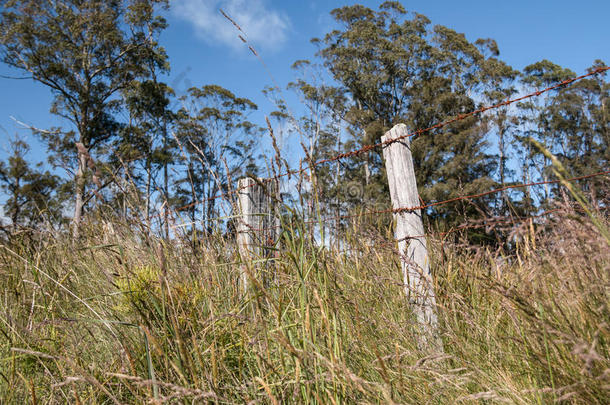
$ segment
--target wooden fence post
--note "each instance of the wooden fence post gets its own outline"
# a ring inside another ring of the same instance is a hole
[[[440,339],[438,335],[438,322],[436,314],[436,303],[433,280],[431,275],[425,235],[421,214],[421,210],[412,210],[393,214],[396,221],[395,236],[398,242],[399,251],[401,255],[403,279],[406,293],[423,333],[418,345],[442,350]],[[417,188],[409,137],[383,146],[383,151],[391,197],[393,209],[416,207],[421,205]],[[397,124],[380,139],[383,143],[407,134],[407,127],[403,124]]]
[[[274,209],[278,184],[276,180],[270,180],[247,178],[243,178],[238,181],[238,207],[239,211],[237,225],[237,241],[241,257],[246,260],[250,259],[264,261],[272,256],[271,252],[279,234],[278,223],[278,218]],[[244,268],[239,278],[240,290],[246,293],[248,286],[248,276]],[[268,284],[270,277],[263,274],[263,285]]]

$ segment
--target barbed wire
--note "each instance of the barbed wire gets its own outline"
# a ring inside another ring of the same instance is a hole
[[[477,199],[485,196],[499,193],[513,189],[525,188],[543,185],[557,184],[563,181],[570,182],[579,181],[606,175],[610,175],[610,170],[608,170],[561,180],[550,180],[509,185],[479,193],[462,195],[439,201],[435,201],[428,203],[424,203],[418,206],[408,207],[391,208],[380,210],[371,210],[355,214],[348,214],[309,220],[303,222],[304,224],[309,225],[321,223],[335,222],[341,220],[359,218],[365,216],[388,214],[397,214],[408,213],[429,208],[436,207],[460,201]],[[251,228],[250,231],[263,231],[280,228],[284,225],[276,225],[263,229]],[[187,226],[199,223],[201,221],[193,221],[179,226]],[[221,219],[226,219],[230,217],[222,217]]]
[[[278,180],[283,177],[301,174],[318,166],[367,153],[374,149],[392,144],[401,140],[442,128],[454,123],[490,110],[510,105],[517,102],[542,95],[543,94],[569,85],[575,82],[600,73],[610,70],[610,67],[600,67],[587,73],[573,78],[567,79],[549,87],[529,93],[523,96],[480,108],[464,114],[459,114],[454,118],[438,123],[427,128],[417,130],[398,137],[373,144],[366,145],[358,149],[338,154],[332,157],[319,160],[299,169],[290,169],[271,178],[259,179],[262,184]],[[175,209],[177,212],[185,210],[199,204],[230,196],[252,187],[259,183],[252,183],[247,185],[239,187],[233,189],[180,207]],[[518,186],[506,186],[510,189]],[[424,207],[419,209],[428,208]]]
[[[523,223],[532,219],[539,218],[564,210],[560,208],[555,209],[547,210],[540,213],[527,216],[503,217],[500,218],[496,217],[478,220],[477,223],[463,224],[442,232],[431,232],[426,235],[408,236],[394,241],[394,243],[406,240],[427,237],[432,236],[443,237],[453,233],[468,229],[479,229],[479,228],[496,226],[502,224],[510,224]]]
[[[425,234],[409,236],[393,240],[378,241],[373,245],[366,245],[363,247],[373,248],[388,247],[396,251],[396,244],[403,241],[422,238],[442,238],[453,233],[469,229],[476,229],[492,227],[494,228],[503,224],[512,224],[517,227],[528,221],[546,216],[558,212],[564,211],[564,208],[557,208],[555,209],[547,210],[540,213],[526,216],[495,217],[477,220],[476,223],[469,223],[460,225],[452,228],[446,231],[429,232]],[[345,249],[340,249],[340,253],[346,253],[350,251],[362,250],[363,246],[353,247]]]
[[[371,214],[391,213],[395,214],[412,212],[417,210],[421,210],[454,202],[465,200],[471,200],[512,189],[532,187],[535,186],[561,183],[563,181],[558,179],[559,180],[551,180],[527,183],[510,185],[487,191],[475,194],[464,195],[455,197],[445,200],[424,204],[414,207],[404,207],[371,212]],[[610,170],[590,174],[566,179],[567,182],[578,181],[610,174]]]
[[[331,217],[327,217],[317,220],[306,221],[307,224],[316,224],[316,223],[358,218],[365,216],[387,214],[398,214],[411,212],[439,206],[459,201],[468,200],[472,200],[483,197],[488,195],[495,194],[512,189],[524,188],[545,185],[561,183],[563,180],[548,180],[542,181],[510,185],[479,193],[457,196],[449,199],[422,204],[418,206],[408,207],[390,208],[382,210],[371,210],[356,214],[348,214]],[[570,182],[583,180],[610,174],[610,170],[597,172],[564,180]]]

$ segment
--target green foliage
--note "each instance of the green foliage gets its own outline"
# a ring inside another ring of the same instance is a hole
[[[484,81],[499,75],[500,66],[494,67],[464,35],[442,26],[431,27],[429,19],[417,13],[409,19],[403,7],[398,2],[386,2],[377,11],[358,5],[336,9],[331,13],[341,28],[328,33],[323,40],[313,41],[321,46],[319,56],[337,84],[336,93],[343,97],[324,99],[331,111],[342,111],[352,138],[345,146],[351,148],[379,142],[380,137],[395,124],[404,123],[413,130],[425,128],[476,108],[473,90],[484,85]],[[459,194],[481,192],[495,184],[491,177],[495,164],[486,150],[485,130],[478,118],[470,118],[451,125],[442,133],[424,134],[413,138],[412,147],[420,194],[424,200],[446,199]],[[380,149],[346,164],[345,177],[361,182],[365,193],[364,202],[387,202],[387,188]],[[472,207],[464,205],[459,207],[440,208],[428,213],[434,218],[443,218],[450,223],[457,212],[476,216]],[[328,90],[323,86],[301,82],[297,87],[306,98],[318,100]]]
[[[551,177],[553,169],[552,160],[538,149],[529,147],[529,136],[539,142],[566,167],[568,171],[576,176],[602,171],[610,165],[610,157],[608,153],[610,117],[604,107],[608,102],[610,88],[605,79],[606,72],[593,77],[584,79],[565,88],[554,95],[538,98],[519,105],[519,124],[516,140],[523,145],[523,173],[527,178],[545,180]],[[574,73],[551,62],[544,60],[525,67],[522,82],[538,87],[546,87],[574,76]],[[602,203],[605,198],[596,192],[602,187],[603,180],[595,179],[583,185],[584,191],[593,192],[594,204]],[[536,197],[545,204],[553,197],[554,191],[546,188]],[[589,70],[605,66],[604,62],[598,60]]]
[[[151,38],[165,27],[165,22],[154,14],[154,5],[167,3],[159,0],[141,1],[74,1],[2,0],[0,19],[0,59],[11,67],[27,72],[35,80],[50,88],[54,97],[50,111],[69,121],[76,131],[39,131],[40,135],[49,145],[49,149],[68,167],[79,166],[74,172],[75,190],[75,206],[74,221],[76,234],[84,208],[86,187],[92,180],[100,189],[98,170],[92,170],[92,178],[86,174],[94,165],[95,153],[116,135],[119,125],[113,115],[120,106],[120,100],[116,98],[117,93],[126,88],[134,80],[147,74],[146,66],[140,60],[151,53],[158,53],[157,46]]]
[[[168,24],[157,11],[169,5],[164,0],[64,1],[3,0],[0,18],[0,55],[4,64],[28,72],[32,78],[48,86],[55,98],[50,111],[68,120],[68,128],[33,129],[46,143],[50,164],[65,169],[71,178],[54,191],[73,194],[74,207],[63,198],[57,205],[64,211],[74,209],[73,220],[75,235],[84,210],[118,213],[126,220],[143,221],[149,234],[159,228],[169,240],[172,219],[166,209],[186,206],[194,241],[201,226],[207,235],[225,224],[227,203],[212,198],[232,188],[240,175],[278,175],[291,170],[274,139],[275,160],[263,163],[260,139],[264,131],[249,116],[258,106],[216,84],[193,87],[179,100],[163,79],[169,71],[169,59],[158,38]],[[295,61],[296,79],[287,86],[299,94],[306,113],[295,118],[275,87],[263,90],[278,108],[269,114],[277,130],[299,135],[304,154],[302,164],[306,165],[379,142],[380,136],[397,123],[405,123],[410,130],[420,130],[474,110],[483,105],[496,104],[532,88],[543,88],[574,76],[573,72],[545,59],[527,66],[521,74],[500,59],[499,45],[490,37],[471,42],[462,34],[432,22],[421,14],[407,12],[400,2],[388,1],[375,10],[358,4],[332,10],[337,28],[313,42],[319,47],[315,59]],[[504,107],[459,120],[439,130],[414,134],[411,144],[421,199],[428,203],[522,182],[551,179],[550,161],[525,141],[530,136],[542,143],[574,174],[587,174],[608,167],[609,118],[606,107],[610,87],[602,74],[519,104],[518,109]],[[306,217],[335,216],[389,207],[389,195],[380,147],[365,153],[345,156],[341,161],[316,167],[309,177],[299,182],[299,195],[284,192],[285,201],[300,202]],[[491,215],[529,215],[550,204],[558,191],[550,186],[502,192],[501,198],[485,197],[475,203],[462,201],[428,209],[425,218],[432,223],[448,228],[462,224],[462,217],[481,218]],[[603,178],[582,184],[597,207],[608,203],[602,192]],[[338,220],[323,225],[338,245],[348,221]],[[603,61],[596,61],[591,69],[605,66]]]
[[[186,96],[180,97],[183,107],[178,113],[177,130],[176,135],[181,145],[185,173],[177,182],[177,205],[191,204],[190,213],[191,220],[195,222],[196,214],[200,212],[202,222],[210,233],[213,226],[220,224],[209,222],[219,215],[218,202],[212,197],[233,187],[230,181],[245,175],[256,175],[258,169],[256,163],[257,156],[254,152],[254,148],[262,133],[262,129],[248,120],[248,116],[258,108],[251,100],[238,97],[230,91],[218,85],[206,85],[199,88],[190,88]]]
[[[168,203],[170,199],[170,181],[169,168],[178,157],[178,146],[171,133],[178,115],[171,108],[170,103],[174,93],[170,87],[157,79],[158,71],[166,73],[167,69],[163,64],[167,62],[164,54],[153,53],[147,58],[151,80],[133,81],[123,94],[125,104],[130,116],[129,124],[124,127],[112,148],[112,153],[109,159],[116,172],[123,174],[123,187],[131,186],[142,197],[136,203],[143,199],[145,206],[144,216],[148,224],[153,213],[152,206],[156,195],[160,203]],[[116,196],[113,201],[117,207],[125,206],[125,200],[129,200],[129,193],[124,190],[122,194]],[[161,193],[155,193],[155,184],[162,171],[162,184],[158,187]],[[123,212],[124,217],[128,214]]]
[[[59,177],[46,171],[43,172],[32,168],[26,160],[26,155],[29,150],[28,145],[23,141],[16,139],[11,142],[12,153],[7,162],[0,162],[0,188],[8,197],[4,205],[4,214],[10,218],[13,231],[19,227],[36,227],[46,222],[55,224],[61,223],[62,217],[61,210],[61,197],[56,191],[60,189],[61,183]]]

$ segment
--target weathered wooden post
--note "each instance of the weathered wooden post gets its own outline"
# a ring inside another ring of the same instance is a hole
[[[276,180],[270,180],[247,178],[238,180],[238,202],[237,241],[240,253],[243,259],[262,259],[261,262],[271,257],[271,252],[279,234],[278,223],[278,218],[274,209],[274,201],[276,197],[278,184]],[[247,291],[248,283],[248,275],[243,268],[239,281],[241,291]],[[263,284],[268,284],[268,277],[264,277]]]
[[[421,209],[400,212],[393,214],[396,221],[395,235],[401,256],[403,277],[406,295],[413,306],[414,313],[423,333],[419,345],[440,349],[440,338],[438,334],[438,322],[436,314],[436,303],[433,280],[431,275],[427,247],[422,218]],[[417,207],[421,205],[417,188],[409,137],[383,145],[383,154],[385,162],[393,209]],[[407,127],[403,124],[397,124],[381,138],[384,143],[407,134]]]

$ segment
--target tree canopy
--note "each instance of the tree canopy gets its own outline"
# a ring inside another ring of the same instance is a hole
[[[167,239],[175,228],[211,233],[220,223],[229,224],[230,193],[239,177],[281,175],[294,188],[283,194],[286,204],[303,203],[306,216],[314,217],[317,209],[335,219],[332,225],[336,242],[347,225],[342,214],[389,207],[389,195],[381,147],[335,160],[334,156],[378,143],[382,135],[396,124],[404,123],[412,133],[411,146],[422,201],[437,201],[533,181],[545,181],[554,177],[550,160],[530,143],[532,138],[543,144],[576,176],[608,168],[609,116],[606,108],[610,90],[605,74],[597,74],[553,92],[459,120],[435,130],[420,131],[485,106],[499,103],[532,89],[541,89],[575,76],[575,72],[547,60],[537,61],[518,71],[502,60],[500,47],[492,37],[473,40],[416,12],[408,12],[399,1],[385,1],[376,10],[362,5],[350,5],[331,10],[334,26],[324,37],[311,39],[318,51],[308,59],[293,63],[294,78],[287,87],[298,94],[303,105],[294,110],[283,100],[277,87],[262,90],[276,105],[278,110],[258,113],[258,106],[236,90],[209,83],[192,86],[179,97],[166,81],[171,63],[160,38],[167,25],[160,12],[171,4],[163,0],[76,1],[1,0],[0,19],[0,60],[46,86],[54,97],[49,111],[63,119],[63,127],[33,129],[46,146],[51,172],[31,166],[25,157],[28,146],[22,141],[13,142],[13,155],[0,166],[0,182],[7,197],[4,210],[14,225],[40,223],[37,212],[61,222],[71,210],[72,232],[76,238],[84,214],[101,212],[144,223],[147,231],[162,230]],[[444,228],[457,226],[466,218],[532,214],[549,204],[559,193],[557,186],[505,190],[501,195],[433,207],[426,211],[428,223]],[[309,170],[305,179],[293,180],[287,173],[293,173],[274,137],[274,125],[280,133],[299,134],[303,153],[291,152],[303,162],[333,161]],[[602,179],[581,185],[600,207],[607,203]],[[271,134],[274,157],[264,158],[265,125]],[[189,217],[186,225],[176,225],[175,213]],[[604,61],[595,60],[590,69],[605,67]]]

